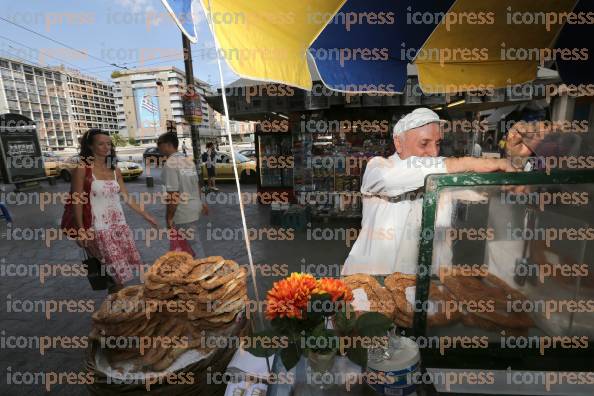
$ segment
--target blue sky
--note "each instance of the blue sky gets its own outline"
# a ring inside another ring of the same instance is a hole
[[[147,66],[174,66],[184,69],[181,51],[181,33],[159,0],[22,0],[18,1],[0,0],[2,4],[2,17],[86,52],[107,62],[132,67]],[[114,68],[96,59],[73,51],[0,20],[0,56],[10,55],[47,65],[60,65],[79,69],[85,73],[108,81]],[[195,76],[216,86],[220,85],[213,38],[199,6],[197,27],[198,43],[192,45],[194,69]],[[229,83],[238,78],[223,61],[224,83]]]

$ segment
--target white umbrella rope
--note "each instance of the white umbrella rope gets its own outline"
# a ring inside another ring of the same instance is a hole
[[[212,22],[212,14],[209,0],[208,5],[209,8],[206,17],[215,42],[216,56],[223,102],[224,112],[225,127],[230,147],[233,164],[233,168],[236,187],[239,199],[240,211],[242,222],[245,243],[247,252],[257,305],[260,306],[260,301],[255,268],[251,251],[251,244],[247,227],[243,201],[242,202],[241,188],[235,160],[235,152],[230,127],[228,108],[226,97],[222,67],[219,52],[219,47]],[[261,313],[258,317],[263,328],[263,321]]]

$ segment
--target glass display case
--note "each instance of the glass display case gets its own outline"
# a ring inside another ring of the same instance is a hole
[[[423,367],[466,369],[569,371],[592,371],[594,367],[594,349],[589,341],[594,335],[594,202],[594,171],[569,171],[521,173],[430,175],[426,180],[420,244],[413,333],[428,343],[421,351]],[[450,344],[444,349],[444,339]]]

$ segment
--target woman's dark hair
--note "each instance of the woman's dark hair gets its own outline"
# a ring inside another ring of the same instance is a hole
[[[209,148],[214,148],[214,144],[212,142],[208,142],[206,145],[207,150]]]
[[[107,132],[100,129],[89,129],[82,135],[80,143],[80,149],[79,156],[80,160],[84,162],[89,166],[93,159],[93,153],[91,147],[92,144],[96,135],[102,135],[111,136]],[[111,152],[106,158],[106,165],[112,169],[115,169],[116,165],[117,159],[115,148],[112,143]]]

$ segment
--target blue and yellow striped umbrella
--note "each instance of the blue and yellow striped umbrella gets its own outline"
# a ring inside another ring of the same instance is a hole
[[[556,63],[562,77],[573,83],[593,82],[592,63],[590,56],[594,0],[539,0],[365,0],[304,0],[289,2],[274,0],[198,0],[209,19],[216,42],[231,69],[240,76],[257,80],[282,83],[310,90],[313,81],[308,66],[308,58],[315,66],[324,84],[335,90],[350,92],[403,92],[406,83],[407,71],[411,64],[416,66],[421,87],[425,93],[457,92],[479,90],[483,87],[498,88],[535,80],[538,67]],[[191,0],[161,0],[165,3],[191,4]]]

